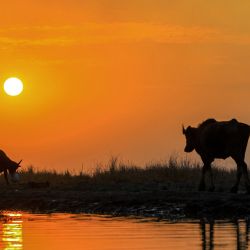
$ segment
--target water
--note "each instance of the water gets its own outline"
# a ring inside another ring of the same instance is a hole
[[[248,249],[249,226],[246,221],[240,220],[232,222],[228,221],[194,221],[173,223],[167,222],[156,222],[151,220],[147,220],[119,218],[109,218],[98,216],[64,214],[44,215],[37,215],[22,213],[10,213],[6,212],[1,220],[0,227],[0,249],[11,250],[35,250],[66,249],[75,250],[73,249],[95,250],[99,249],[104,250],[142,250],[191,249],[241,249],[239,250]]]

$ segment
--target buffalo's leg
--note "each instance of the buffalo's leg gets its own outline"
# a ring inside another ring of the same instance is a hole
[[[204,165],[202,169],[201,180],[200,179],[199,189],[197,190],[201,191],[204,191],[205,189],[205,176],[207,169],[206,165]]]
[[[235,184],[231,189],[232,194],[233,193],[237,193],[238,189],[238,188],[242,174],[242,170],[241,166],[237,164],[237,176]]]
[[[199,191],[204,191],[206,187],[205,180],[205,176],[207,171],[209,172],[210,180],[210,186],[209,191],[214,191],[214,186],[213,177],[212,173],[211,164],[213,161],[213,159],[209,159],[205,158],[207,159],[202,158],[202,160],[204,164],[202,169],[202,173],[200,182],[199,187]]]
[[[7,170],[4,170],[4,175],[7,185],[9,185],[8,175]]]
[[[211,165],[211,163],[208,168],[210,179],[210,184],[209,191],[213,192],[215,188],[213,179],[213,175]]]
[[[242,165],[242,171],[245,184],[246,189],[249,194],[250,192],[250,183],[248,174],[247,165],[243,160],[241,167]]]
[[[205,181],[205,177],[206,173],[209,169],[210,167],[211,169],[210,163],[206,162],[204,162],[204,164],[202,168],[202,172],[199,186],[199,191],[204,191],[206,187]]]
[[[244,158],[238,157],[234,159],[237,165],[237,180],[235,186],[232,187],[231,191],[237,192],[238,188],[238,187],[240,180],[241,175],[243,175],[244,180],[246,189],[249,194],[250,192],[250,182],[248,174],[247,165],[244,160]]]

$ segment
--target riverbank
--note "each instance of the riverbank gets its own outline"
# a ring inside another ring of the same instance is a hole
[[[216,187],[214,192],[197,192],[201,173],[201,167],[197,164],[192,163],[186,160],[179,160],[172,158],[166,162],[154,163],[141,167],[126,164],[119,162],[116,158],[112,158],[108,164],[97,168],[93,173],[86,173],[82,171],[76,174],[68,171],[61,173],[54,171],[38,171],[31,167],[20,172],[21,180],[20,184],[14,184],[7,186],[2,175],[0,177],[0,210],[24,210],[37,213],[54,213],[59,212],[105,214],[115,216],[130,216],[153,217],[160,219],[173,219],[211,217],[212,218],[243,218],[250,216],[250,195],[244,194],[244,186],[239,186],[239,194],[231,194],[229,191],[236,179],[236,174],[235,170],[228,170],[221,167],[213,167],[213,174]]]
[[[165,219],[176,220],[183,219],[207,217],[217,219],[221,219],[244,218],[250,216],[250,195],[244,194],[217,193],[201,192],[185,192],[163,191],[159,192],[151,191],[128,192],[122,191],[92,191],[62,190],[55,190],[48,188],[36,190],[31,189],[9,188],[0,191],[0,210],[21,210],[36,213],[55,213],[59,212],[76,213],[105,214],[115,216],[129,216],[154,217],[160,220]]]

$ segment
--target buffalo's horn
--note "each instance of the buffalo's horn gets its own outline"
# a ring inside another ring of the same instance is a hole
[[[184,135],[186,132],[185,127],[184,129],[184,125],[182,125],[182,131]]]
[[[19,166],[21,164],[22,160],[20,160],[18,164]]]

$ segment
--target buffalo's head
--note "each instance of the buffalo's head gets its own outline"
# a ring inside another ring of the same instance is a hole
[[[185,129],[183,125],[182,130],[183,134],[185,135],[186,141],[186,145],[184,149],[185,152],[191,152],[195,149],[196,137],[196,128],[194,128],[190,126],[189,126]]]
[[[19,163],[13,161],[10,168],[8,168],[9,173],[12,181],[14,182],[18,182],[20,178],[19,177],[19,173],[18,175],[17,170],[20,166],[21,168],[20,164],[22,161],[22,160],[18,162]]]

